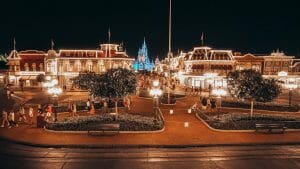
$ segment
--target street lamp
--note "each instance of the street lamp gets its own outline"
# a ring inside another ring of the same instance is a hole
[[[221,97],[226,95],[227,93],[227,91],[221,88],[217,88],[219,89],[214,89],[212,90],[212,94],[217,96],[217,104],[218,116],[219,118],[219,113],[221,106],[222,108],[221,103]]]
[[[211,92],[213,91],[211,91],[212,87],[213,82],[214,84],[215,79],[218,75],[218,73],[208,72],[206,73],[203,74],[203,75],[205,78],[209,86],[208,85],[209,93],[209,98],[211,96]]]
[[[55,123],[57,120],[57,111],[56,109],[58,105],[58,95],[62,93],[62,89],[58,87],[52,87],[48,89],[48,93],[51,95],[52,95],[53,100],[54,104],[53,103],[54,107],[53,108],[55,117],[54,118]]]
[[[153,98],[153,109],[156,116],[157,117],[158,102],[158,98],[162,95],[162,90],[159,89],[159,81],[153,81],[153,87],[150,91],[150,94]]]
[[[297,88],[297,84],[286,84],[284,85],[286,89],[287,88],[289,91],[289,107],[291,107],[291,105],[292,93],[293,89],[296,89]]]
[[[227,91],[223,89],[219,88],[217,89],[213,89],[212,92],[213,95],[216,95],[219,100],[217,107],[218,106],[219,109],[221,106],[221,97],[226,95],[227,93]]]

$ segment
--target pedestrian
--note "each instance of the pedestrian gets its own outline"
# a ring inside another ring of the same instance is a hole
[[[94,102],[92,102],[90,112],[91,114],[95,114]]]
[[[209,97],[207,100],[207,110],[210,111],[211,109],[211,102]]]
[[[88,114],[90,112],[91,108],[91,103],[89,98],[88,101],[86,103],[86,109],[88,110]]]
[[[191,108],[193,113],[194,111],[196,114],[197,110],[197,106],[198,108],[197,103],[196,101]]]
[[[127,101],[127,106],[129,111],[130,111],[131,101],[131,100],[128,96]]]
[[[77,116],[77,107],[75,102],[71,105],[72,117]]]
[[[216,101],[217,100],[213,99],[211,101],[211,108],[213,112],[216,107]]]
[[[8,120],[8,115],[6,111],[4,109],[2,112],[2,125],[1,126],[2,128],[5,127],[5,122],[7,126],[10,126],[10,124]]]
[[[108,104],[106,100],[107,99],[104,99],[103,104],[103,111],[104,113],[108,113]]]
[[[11,94],[10,89],[7,89],[6,93],[7,91],[7,95],[8,101],[11,97]]]
[[[33,116],[34,116],[33,112],[33,108],[31,107],[29,107],[29,113],[28,111],[29,119],[29,124],[33,124]]]
[[[8,118],[10,126],[9,127],[9,128],[14,127],[18,127],[18,125],[16,121],[15,120],[15,112],[13,111],[12,110],[9,114]]]
[[[25,109],[22,105],[19,110],[19,122],[23,122],[22,121],[26,123],[27,119],[26,116]]]
[[[46,109],[46,119],[45,117],[46,121],[50,121],[52,116],[52,106],[50,105],[48,105]]]

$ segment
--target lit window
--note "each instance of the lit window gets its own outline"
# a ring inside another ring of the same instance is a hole
[[[25,71],[29,71],[29,68],[28,63],[25,63],[24,67],[25,69]]]
[[[36,71],[36,63],[33,63],[32,66],[32,71]]]

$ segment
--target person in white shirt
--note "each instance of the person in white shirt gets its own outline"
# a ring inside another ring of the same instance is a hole
[[[9,114],[8,119],[10,124],[9,128],[14,127],[12,126],[18,127],[18,125],[16,121],[15,120],[15,115],[14,111],[11,111]]]
[[[8,125],[6,126],[10,126],[10,124],[8,120],[8,116],[7,112],[3,110],[2,113],[2,125],[1,126],[2,128],[5,127],[5,123]]]
[[[30,106],[28,114],[29,116],[29,124],[33,124],[33,116],[34,116],[33,112],[33,108],[31,107]]]

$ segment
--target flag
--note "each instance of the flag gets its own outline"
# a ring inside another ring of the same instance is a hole
[[[14,36],[13,42],[14,44],[13,43],[14,47],[14,51],[16,47],[16,41]]]
[[[108,34],[109,40],[110,41],[111,36],[110,27],[108,30]]]
[[[205,40],[204,39],[204,36],[202,31],[201,37],[201,41]]]
[[[51,39],[51,49],[53,50],[55,44],[54,43],[53,39]]]

